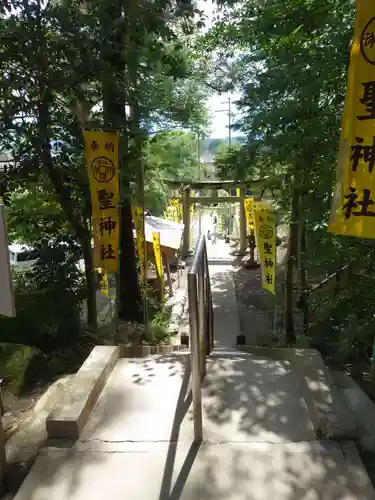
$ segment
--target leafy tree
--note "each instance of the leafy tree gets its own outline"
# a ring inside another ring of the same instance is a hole
[[[188,181],[196,178],[198,172],[197,139],[195,134],[191,132],[175,131],[158,133],[149,139],[147,150],[146,187],[146,206],[156,214],[162,214],[165,208],[168,198],[168,187],[164,180],[175,180]]]
[[[227,3],[225,20],[218,22],[206,39],[208,46],[219,47],[228,54],[233,54],[234,48],[241,51],[232,64],[232,73],[237,77],[232,83],[242,90],[242,96],[238,104],[243,118],[236,125],[247,137],[247,144],[229,160],[234,170],[240,168],[241,176],[257,168],[262,177],[268,176],[267,185],[273,187],[278,204],[282,207],[289,207],[290,231],[286,271],[285,330],[287,340],[291,342],[295,339],[293,320],[293,270],[298,258],[300,262],[301,288],[305,287],[306,275],[305,266],[317,251],[310,243],[323,235],[327,247],[347,246],[341,239],[326,234],[329,213],[346,79],[347,51],[353,26],[354,4],[351,0],[342,1],[334,0],[323,2],[319,0],[267,0],[261,1],[247,0],[233,5]],[[297,253],[298,243],[303,246],[306,230],[308,245],[305,258],[303,252]],[[326,252],[321,244],[319,252]]]
[[[82,128],[115,127],[121,131],[122,176],[121,181],[122,203],[120,239],[121,252],[120,273],[120,317],[129,320],[140,320],[140,297],[135,259],[131,213],[131,184],[134,180],[142,197],[149,130],[161,122],[190,124],[204,121],[206,116],[203,106],[199,104],[202,94],[199,81],[201,70],[191,52],[189,37],[194,33],[196,12],[190,2],[143,1],[133,5],[115,0],[107,1],[95,0],[87,5],[77,1],[43,2],[36,0],[10,0],[4,8],[0,21],[0,42],[4,56],[1,61],[0,123],[1,149],[12,152],[15,162],[7,174],[9,191],[14,191],[10,213],[14,223],[14,233],[23,234],[30,241],[41,235],[48,240],[56,230],[55,236],[73,237],[80,245],[85,259],[88,312],[88,323],[95,329],[96,320],[95,283],[91,250],[90,201],[85,163],[82,154]],[[50,221],[43,229],[33,214],[26,219],[37,200],[44,200],[37,213]],[[48,211],[57,201],[56,214]]]

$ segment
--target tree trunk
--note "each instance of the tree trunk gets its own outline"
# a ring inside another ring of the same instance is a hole
[[[119,318],[126,321],[142,322],[142,318],[141,297],[138,276],[133,236],[133,229],[132,214],[130,201],[128,198],[123,205],[121,211],[120,242],[121,253],[120,254],[120,275],[119,298]]]
[[[127,124],[125,109],[126,101],[125,90],[119,87],[116,82],[123,81],[126,73],[126,63],[124,59],[124,55],[127,48],[124,42],[123,31],[116,32],[115,26],[117,21],[124,16],[120,4],[116,6],[111,6],[102,13],[107,17],[103,21],[103,57],[110,69],[109,74],[104,74],[103,81],[103,101],[104,121],[106,126],[125,132],[122,143],[121,160],[122,171],[120,181],[121,201],[119,242],[120,246],[119,267],[119,283],[118,310],[119,318],[125,321],[140,321],[142,317],[141,308],[141,296],[138,278],[137,265],[134,241],[132,215],[131,208],[129,167],[128,160],[129,131],[125,129]],[[108,19],[112,20],[110,33],[106,32],[108,28]],[[105,41],[107,39],[107,47],[104,47]],[[112,47],[117,47],[116,53]]]
[[[285,303],[284,320],[285,340],[288,345],[295,343],[296,339],[294,327],[294,319],[293,315],[294,305],[293,282],[293,273],[296,260],[296,256],[298,244],[298,207],[299,201],[298,190],[296,186],[293,185],[292,192],[291,221],[289,231],[287,254],[287,261],[285,277]]]
[[[306,225],[305,221],[301,221],[299,228],[299,243],[298,260],[299,282],[299,306],[303,308],[306,297],[307,282],[306,259]]]
[[[87,323],[94,331],[97,327],[97,303],[96,299],[97,289],[97,285],[95,277],[93,258],[90,239],[83,244],[82,242],[81,244],[84,258],[85,266],[86,290],[87,294],[86,298],[87,302]]]

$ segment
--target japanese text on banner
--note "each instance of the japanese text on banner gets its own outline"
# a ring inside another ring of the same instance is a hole
[[[145,232],[144,211],[142,205],[132,205],[132,213],[136,234],[136,240],[138,261],[140,269],[142,282],[145,283],[146,281],[146,261],[147,257],[145,254]]]
[[[118,206],[120,202],[118,162],[119,150],[119,132],[84,131],[84,151],[88,169],[92,208],[92,222],[93,228],[95,265],[110,272],[118,272],[118,253],[119,221]]]
[[[368,238],[375,238],[375,226],[374,222],[375,212],[375,135],[374,131],[375,123],[375,2],[371,0],[357,0],[356,20],[350,58],[347,93],[342,123],[339,154],[338,158],[336,191],[333,198],[331,216],[328,230],[333,233]]]
[[[276,247],[276,214],[272,211],[271,207],[261,203],[254,204],[254,213],[256,240],[258,249],[262,275],[262,284],[263,288],[273,294],[275,294]]]
[[[244,201],[245,205],[245,212],[248,228],[250,232],[254,231],[254,218],[253,214],[254,206],[254,201],[252,197],[246,197]]]
[[[153,245],[155,260],[156,268],[160,284],[161,292],[161,297],[164,301],[165,291],[164,270],[162,257],[160,241],[160,237],[159,233],[153,232],[152,235],[153,241]]]
[[[94,243],[94,261],[95,267],[101,268],[111,272],[117,272],[118,268],[118,249],[119,227],[119,216],[117,210],[108,210],[99,215],[97,214],[93,215],[92,219],[92,223]]]

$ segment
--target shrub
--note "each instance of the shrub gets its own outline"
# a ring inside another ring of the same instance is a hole
[[[73,339],[77,339],[80,332],[80,314],[82,302],[82,296],[83,278],[76,264],[79,256],[77,248],[43,245],[40,249],[40,257],[36,265],[30,270],[24,273],[15,273],[14,277],[16,312],[16,318],[0,318],[0,342],[18,342],[36,347],[46,352],[58,346],[68,345]]]

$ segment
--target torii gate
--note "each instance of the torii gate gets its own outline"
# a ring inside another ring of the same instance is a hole
[[[227,203],[234,203],[239,202],[240,206],[240,246],[239,253],[244,254],[247,247],[247,233],[244,201],[249,185],[260,183],[263,179],[257,179],[246,182],[242,182],[230,180],[176,181],[164,180],[171,189],[179,189],[182,194],[180,201],[183,206],[183,219],[184,227],[182,255],[185,259],[188,256],[190,248],[190,207],[192,203],[198,203],[205,206],[220,202]],[[240,196],[218,196],[218,189],[228,190],[235,189],[240,189]],[[191,189],[198,190],[213,190],[213,196],[205,196],[191,197]]]

